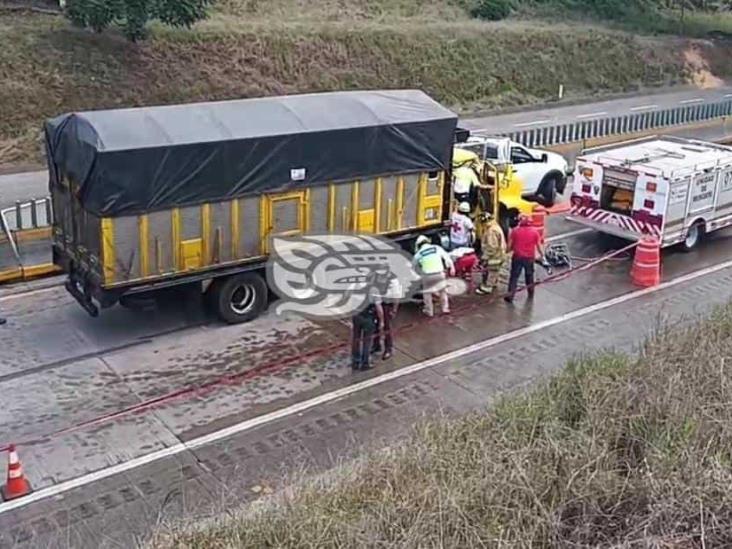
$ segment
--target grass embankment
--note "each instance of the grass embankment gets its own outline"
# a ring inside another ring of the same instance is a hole
[[[61,17],[0,11],[0,164],[39,161],[38,129],[45,118],[65,111],[339,89],[411,87],[422,88],[445,104],[467,111],[550,100],[556,96],[559,84],[564,84],[568,97],[589,96],[686,81],[689,70],[683,52],[687,46],[669,38],[643,38],[577,23],[566,25],[517,20],[495,23],[473,21],[461,4],[437,0],[268,0],[222,0],[209,20],[188,31],[153,27],[150,40],[132,45],[113,32],[97,35],[71,28]]]
[[[732,543],[732,403],[732,306],[691,327],[662,333],[650,341],[637,358],[610,354],[574,361],[558,376],[528,394],[506,397],[491,411],[458,419],[435,421],[419,427],[411,439],[386,452],[379,452],[316,480],[298,483],[285,494],[255,505],[236,518],[226,518],[195,531],[160,537],[154,547],[218,548],[223,547],[582,547],[729,547]]]

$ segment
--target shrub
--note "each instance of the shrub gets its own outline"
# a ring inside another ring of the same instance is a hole
[[[503,19],[509,16],[512,10],[513,5],[511,0],[479,0],[477,4],[471,11],[471,15],[476,18],[494,21]]]

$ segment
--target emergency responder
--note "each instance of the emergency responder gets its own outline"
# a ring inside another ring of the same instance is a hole
[[[450,250],[466,247],[470,247],[473,243],[475,232],[475,226],[469,215],[471,211],[471,205],[467,202],[460,202],[456,210],[451,214],[450,225]]]
[[[534,298],[534,263],[537,257],[543,257],[544,253],[541,234],[532,225],[531,217],[522,214],[518,226],[510,233],[508,241],[508,251],[513,253],[507,294],[503,299],[512,304],[517,288],[518,279],[523,271],[525,275],[525,281],[529,298]]]
[[[376,289],[372,286],[369,292],[367,304],[354,314],[352,318],[352,362],[351,366],[354,371],[362,371],[371,369],[373,367],[371,363],[371,349],[374,335],[378,326],[383,324],[383,310],[381,300]]]
[[[383,338],[383,351],[382,360],[388,360],[393,354],[393,347],[394,335],[393,330],[394,322],[399,306],[399,302],[403,297],[402,287],[396,276],[389,272],[384,275],[379,275],[377,281],[377,285],[381,300],[383,313],[383,322],[378,322],[377,331],[373,341],[373,345],[371,350],[372,354],[377,354],[382,351],[382,347],[381,343]]]
[[[456,168],[453,172],[454,179],[453,182],[453,196],[458,203],[467,202],[470,206],[470,211],[474,210],[478,202],[478,193],[480,188],[489,188],[489,186],[481,184],[479,176],[476,169],[471,162]]]
[[[434,317],[433,294],[438,294],[440,301],[442,314],[449,314],[449,301],[448,297],[445,270],[449,272],[450,276],[455,276],[455,271],[453,261],[447,253],[441,246],[434,244],[425,236],[421,234],[416,241],[416,251],[413,261],[414,266],[419,268],[422,278],[424,313],[429,317]]]
[[[488,212],[481,213],[481,221],[483,224],[483,229],[481,235],[481,257],[484,269],[482,277],[482,284],[476,289],[476,293],[481,294],[489,294],[493,292],[498,285],[500,272],[504,263],[506,255],[506,240],[503,231],[492,214]]]

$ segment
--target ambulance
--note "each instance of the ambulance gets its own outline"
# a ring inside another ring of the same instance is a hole
[[[732,148],[708,142],[665,136],[660,136],[625,142],[586,150],[577,160],[572,190],[569,220],[624,239],[637,240],[646,235],[657,236],[663,248],[678,244],[686,251],[694,249],[707,233],[732,225]]]

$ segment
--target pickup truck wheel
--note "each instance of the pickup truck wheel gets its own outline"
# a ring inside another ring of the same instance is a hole
[[[696,221],[689,229],[684,240],[681,244],[682,251],[689,252],[696,248],[703,238],[705,231],[704,223],[700,221]]]
[[[214,310],[221,320],[230,324],[236,324],[251,321],[262,313],[266,309],[268,298],[268,288],[262,277],[254,273],[246,273],[214,281],[209,290]]]
[[[537,196],[541,198],[541,205],[547,207],[553,206],[556,200],[558,183],[559,178],[554,175],[547,175],[541,183],[537,192]]]

